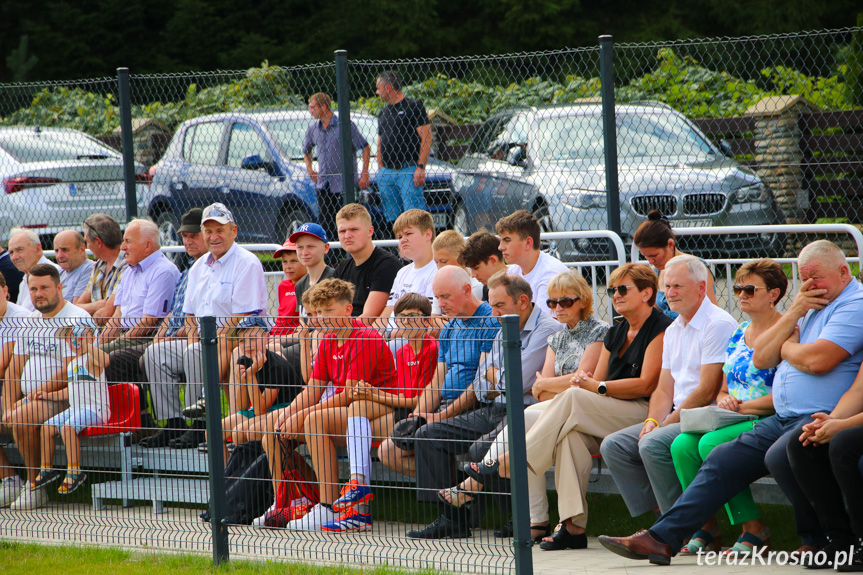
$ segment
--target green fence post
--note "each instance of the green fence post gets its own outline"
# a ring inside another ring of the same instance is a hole
[[[605,169],[607,204],[607,217],[608,229],[619,235],[621,234],[620,205],[618,175],[618,165],[616,137],[614,82],[613,39],[611,35],[604,35],[599,37],[600,51],[600,69],[602,112],[603,121]]]
[[[344,205],[356,202],[354,178],[355,158],[351,136],[350,121],[350,105],[347,51],[338,49],[335,53],[337,84],[337,91],[340,134],[340,144],[342,164],[342,174],[344,195],[343,200]]]
[[[118,68],[118,87],[123,166],[126,206],[126,221],[128,222],[137,217],[137,200],[134,150],[132,126],[130,77],[128,68]]]

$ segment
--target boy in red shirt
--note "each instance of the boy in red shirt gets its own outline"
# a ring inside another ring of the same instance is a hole
[[[288,239],[284,243],[281,248],[273,254],[273,258],[281,258],[283,271],[286,277],[278,286],[278,316],[270,333],[271,341],[281,342],[282,337],[272,337],[292,334],[299,323],[298,304],[295,289],[296,285],[308,272],[298,258],[296,245]],[[282,351],[278,347],[272,351]]]
[[[370,488],[371,474],[371,450],[372,438],[388,438],[396,422],[408,417],[416,406],[421,393],[431,380],[437,366],[438,341],[427,334],[431,327],[431,304],[428,297],[414,292],[408,292],[400,297],[393,308],[397,326],[393,339],[407,342],[396,350],[397,387],[390,390],[373,387],[361,380],[352,390],[353,401],[348,408],[346,429],[351,478],[341,491],[341,496],[333,504],[334,511],[343,513],[339,518],[322,526],[324,531],[370,531],[373,523],[367,504],[374,498]]]
[[[305,294],[310,307],[316,314],[313,324],[318,336],[322,336],[308,385],[274,422],[275,434],[264,436],[264,449],[268,456],[273,477],[281,477],[281,438],[306,442],[310,453],[320,489],[320,503],[316,505],[303,517],[287,523],[286,528],[301,530],[320,530],[322,525],[337,519],[332,506],[338,495],[338,472],[335,440],[344,438],[347,424],[348,406],[353,400],[353,390],[361,380],[375,387],[392,389],[396,384],[395,368],[392,355],[383,339],[375,330],[355,323],[351,317],[354,286],[345,281],[332,278],[318,283]]]

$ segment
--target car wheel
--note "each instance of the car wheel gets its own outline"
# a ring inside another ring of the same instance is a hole
[[[297,207],[284,207],[277,224],[276,231],[277,237],[273,239],[275,243],[281,244],[304,223],[312,221],[308,214],[304,209]]]
[[[180,226],[178,220],[171,211],[164,211],[159,213],[155,219],[159,232],[161,247],[182,245],[182,241],[179,234],[178,230]],[[182,252],[166,252],[165,254],[168,259],[179,266],[184,259]]]
[[[464,203],[460,202],[457,205],[453,213],[452,220],[452,229],[463,236],[467,236],[471,233],[469,224],[468,213]]]

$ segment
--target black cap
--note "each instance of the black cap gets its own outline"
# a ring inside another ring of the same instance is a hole
[[[182,232],[199,233],[201,230],[201,224],[203,212],[203,208],[196,208],[191,209],[182,216],[181,221],[181,225],[177,232]]]

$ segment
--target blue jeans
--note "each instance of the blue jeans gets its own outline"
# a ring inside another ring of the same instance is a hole
[[[400,169],[380,168],[377,174],[378,187],[382,204],[387,221],[391,223],[395,221],[399,215],[410,209],[416,208],[428,211],[428,207],[425,200],[423,188],[414,187],[413,178],[416,167],[408,165]]]
[[[803,544],[820,545],[825,541],[814,510],[795,479],[787,457],[786,446],[789,441],[796,441],[795,431],[799,426],[812,420],[810,415],[786,418],[775,415],[756,422],[754,430],[740,435],[737,439],[718,446],[710,453],[693,481],[676,502],[650,529],[652,534],[671,546],[672,550],[679,550],[692,534],[712,517],[723,504],[753,482],[769,473],[773,476],[792,504],[798,533]]]

